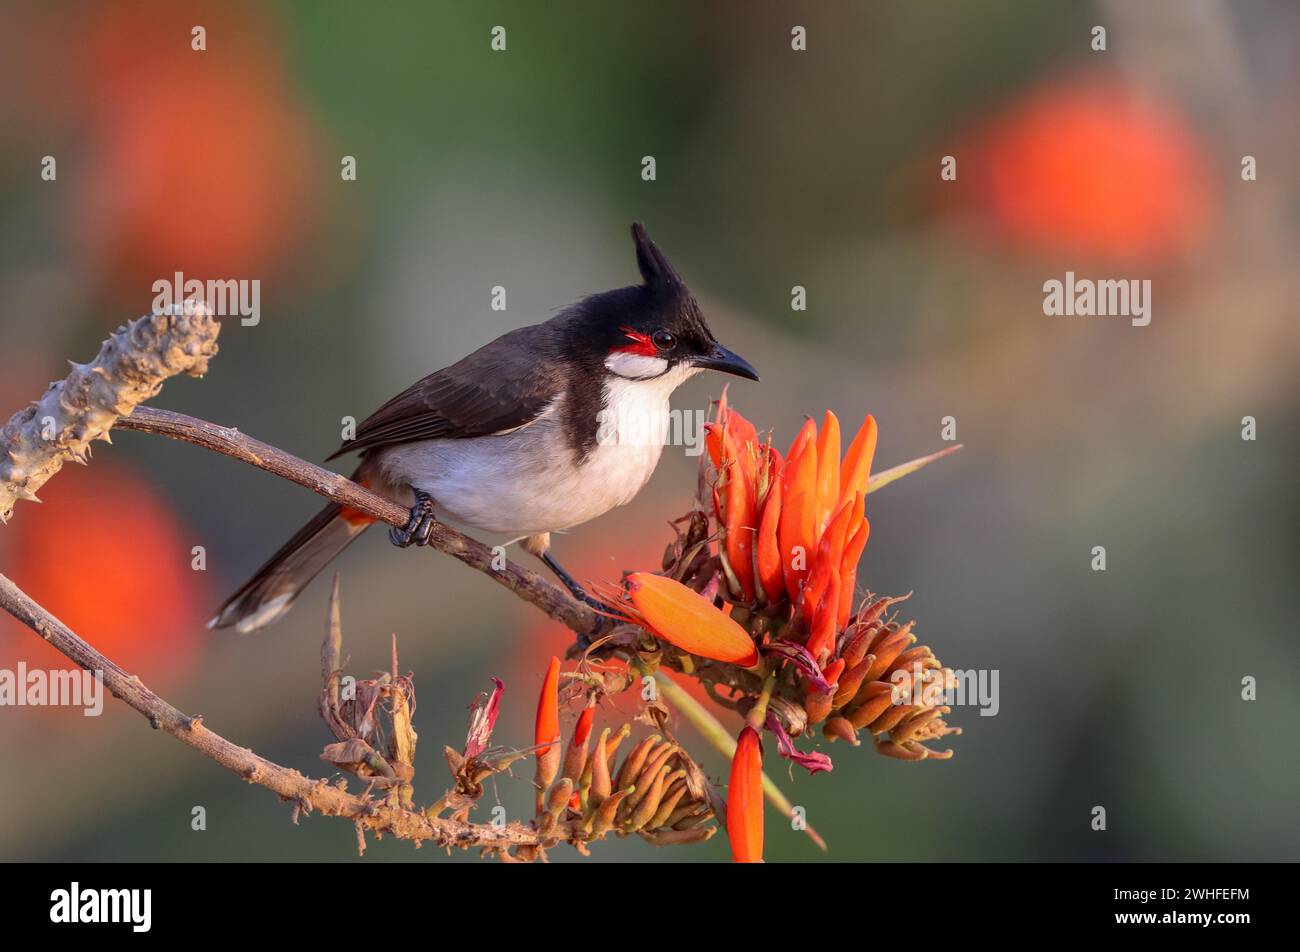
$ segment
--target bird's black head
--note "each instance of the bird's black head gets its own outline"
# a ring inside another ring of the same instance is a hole
[[[693,295],[639,222],[632,224],[637,263],[644,283],[591,296],[579,305],[581,331],[588,347],[594,346],[608,372],[631,379],[653,379],[677,370],[712,369],[758,381],[758,374],[748,362],[719,343],[710,330]]]

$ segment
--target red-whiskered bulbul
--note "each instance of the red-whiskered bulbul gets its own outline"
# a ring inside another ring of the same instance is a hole
[[[390,529],[390,540],[398,546],[427,545],[437,512],[469,527],[522,539],[525,550],[541,558],[580,599],[587,596],[549,554],[550,532],[575,527],[633,499],[653,473],[663,448],[671,392],[692,376],[707,368],[758,380],[754,367],[715,340],[694,297],[639,222],[631,228],[643,284],[591,295],[546,322],[508,332],[454,364],[427,376],[377,409],[329,459],[358,450],[363,457],[352,478],[412,510],[406,527]],[[209,627],[234,627],[247,633],[282,618],[305,586],[374,520],[333,503],[325,507],[223,604]],[[626,440],[617,430],[630,425],[641,431]]]

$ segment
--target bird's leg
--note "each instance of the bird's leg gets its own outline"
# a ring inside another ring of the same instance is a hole
[[[549,533],[529,537],[523,540],[523,548],[538,557],[556,576],[565,586],[575,598],[597,611],[597,633],[610,622],[605,613],[608,607],[592,597],[554,558],[549,551]],[[578,640],[579,648],[587,648],[592,641],[587,634],[580,634]]]
[[[604,607],[587,593],[580,583],[573,579],[561,565],[547,552],[543,552],[540,557],[543,561],[568,589],[575,598],[593,607]]]
[[[423,491],[414,490],[416,501],[410,510],[410,516],[406,525],[400,529],[391,526],[389,530],[389,538],[394,545],[404,548],[414,544],[421,546],[427,545],[436,522],[433,497]]]

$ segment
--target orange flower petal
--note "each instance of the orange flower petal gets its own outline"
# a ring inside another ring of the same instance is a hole
[[[560,733],[558,705],[558,685],[560,664],[559,659],[553,656],[550,661],[540,693],[536,716],[534,740],[535,744],[548,744],[537,751],[536,781],[539,812],[541,808],[543,793],[559,773],[561,758],[561,746],[557,743],[547,743],[558,740]]]
[[[846,666],[846,661],[842,658],[838,658],[829,663],[823,671],[823,675],[826,681],[833,686],[837,686]]]
[[[806,582],[803,593],[803,606],[805,616],[812,625],[814,613],[831,580],[831,576],[839,573],[843,548],[854,507],[854,501],[841,506],[819,541],[814,566]]]
[[[829,572],[829,582],[815,609],[811,623],[811,633],[806,646],[809,652],[819,665],[824,665],[826,656],[834,652],[837,632],[837,615],[842,585],[838,569]]]
[[[873,416],[868,414],[845,455],[840,472],[840,502],[851,499],[858,493],[865,494],[877,443],[877,426]]]
[[[730,409],[727,398],[727,390],[725,386],[717,404],[716,420],[706,425],[706,448],[716,470],[721,473],[732,460],[739,460],[752,484],[754,475],[758,445],[757,431],[753,424],[740,414]],[[731,442],[730,456],[725,446],[728,436]]]
[[[787,465],[793,464],[806,446],[816,439],[816,423],[809,417],[805,422],[793,442],[789,451],[786,455]]]
[[[840,428],[838,420],[834,413],[827,409],[817,443],[818,472],[817,477],[817,534],[822,533],[840,502]]]
[[[800,586],[810,570],[815,553],[816,534],[815,529],[817,497],[816,485],[817,467],[816,446],[808,442],[795,460],[787,464],[785,475],[784,502],[778,529],[787,592],[792,601],[798,597]]]
[[[732,461],[727,471],[725,534],[724,547],[730,567],[741,587],[741,593],[746,603],[752,603],[755,597],[753,552],[756,521],[752,477],[745,472],[739,461]],[[724,438],[724,460],[736,445],[736,439],[729,431]]]
[[[841,629],[848,624],[855,590],[858,565],[868,540],[870,532],[870,521],[863,517],[857,531],[845,546],[840,565],[840,572],[843,585],[840,595],[840,601],[838,615],[838,624]]]
[[[769,444],[764,447],[765,455],[764,463],[766,467],[767,477],[767,490],[769,491],[774,483],[782,479],[786,462],[779,451]]]
[[[593,704],[583,708],[576,725],[573,737],[573,745],[580,746],[586,744],[589,738],[592,728],[595,710]]]
[[[558,706],[558,682],[560,666],[559,658],[553,656],[550,660],[539,697],[535,723],[534,744],[541,744],[555,740],[560,733]],[[539,751],[539,755],[548,751],[549,747]]]
[[[756,558],[758,579],[769,602],[777,602],[784,590],[784,578],[778,536],[778,529],[782,506],[783,493],[781,480],[775,479],[772,483],[763,507],[763,513],[758,532]]]
[[[734,862],[741,863],[762,862],[763,842],[763,827],[762,754],[759,736],[753,727],[747,726],[740,733],[731,766],[727,800],[727,830]]]
[[[753,640],[746,630],[702,596],[680,582],[650,573],[638,572],[628,576],[627,585],[630,598],[645,626],[657,636],[688,653],[750,668],[759,663],[758,651]]]
[[[757,447],[759,443],[756,429],[754,425],[737,411],[731,410],[727,414],[726,423],[729,431],[736,437],[738,447]]]
[[[725,431],[721,425],[715,422],[705,423],[705,443],[706,449],[715,469],[721,472],[722,464],[722,436]]]
[[[719,398],[716,402],[717,412],[715,419],[720,423],[724,423],[729,409],[728,402],[728,393],[729,385],[724,384]]]

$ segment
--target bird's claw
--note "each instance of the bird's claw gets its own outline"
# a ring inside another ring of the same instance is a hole
[[[415,491],[416,503],[410,508],[410,516],[406,525],[402,528],[390,527],[389,538],[393,545],[404,548],[414,544],[422,547],[428,544],[436,521],[434,510],[434,502],[431,496],[421,491]]]

